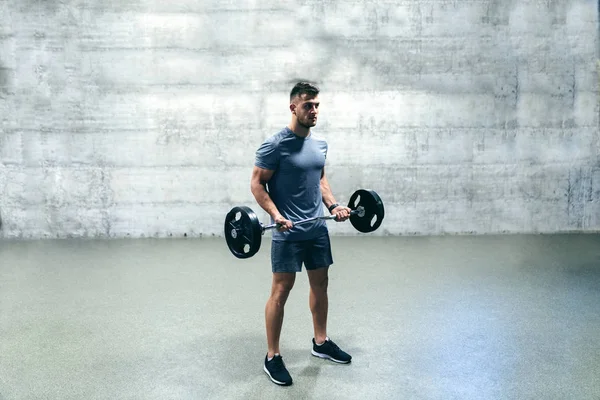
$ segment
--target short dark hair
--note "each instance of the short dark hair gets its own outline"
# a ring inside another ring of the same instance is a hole
[[[306,81],[302,81],[295,84],[290,93],[290,102],[296,96],[300,96],[306,94],[313,96],[317,96],[321,90],[314,84]]]

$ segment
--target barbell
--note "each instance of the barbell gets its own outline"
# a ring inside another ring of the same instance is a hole
[[[262,237],[266,230],[277,228],[278,224],[263,225],[256,214],[249,206],[235,206],[227,213],[224,223],[224,233],[228,247],[233,255],[241,259],[250,258],[260,250]],[[372,232],[379,228],[384,218],[384,208],[382,200],[374,190],[360,189],[353,193],[349,200],[348,206],[351,210],[349,219],[354,228],[363,233]],[[337,215],[329,215],[309,218],[291,222],[294,226],[311,222],[317,220],[329,220],[336,219]]]

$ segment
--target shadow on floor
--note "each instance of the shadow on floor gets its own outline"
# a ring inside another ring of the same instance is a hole
[[[348,368],[350,365],[342,365],[311,356],[310,345],[302,348],[289,346],[282,352],[286,365],[294,380],[294,385],[288,388],[280,387],[272,383],[263,370],[263,363],[266,352],[266,337],[257,335],[245,335],[241,333],[229,335],[225,334],[217,336],[203,336],[197,340],[194,349],[196,359],[206,362],[203,368],[209,368],[203,373],[219,382],[228,382],[232,385],[232,389],[223,389],[228,393],[236,387],[237,398],[250,399],[257,399],[277,395],[278,391],[285,390],[293,391],[294,398],[311,398],[317,381],[325,370],[329,368]],[[359,355],[362,350],[348,346],[348,351],[355,355]],[[343,342],[353,343],[351,336],[344,335]],[[227,393],[221,393],[225,398]]]

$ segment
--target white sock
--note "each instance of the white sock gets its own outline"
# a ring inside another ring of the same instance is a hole
[[[316,343],[317,346],[321,346],[328,340],[330,339],[326,336],[325,342],[324,342],[320,344]]]
[[[270,361],[275,357],[271,357],[267,359],[269,360],[267,361]],[[274,356],[280,355],[279,354],[279,353],[275,353]]]

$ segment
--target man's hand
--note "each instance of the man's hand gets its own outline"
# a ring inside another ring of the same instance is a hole
[[[340,205],[332,210],[331,213],[332,215],[336,215],[336,221],[340,222],[345,221],[350,217],[350,212],[352,211],[349,207],[343,206]]]
[[[274,222],[279,225],[276,229],[280,232],[284,232],[287,231],[293,227],[293,223],[290,221],[286,219],[281,215],[279,214],[274,218]]]

